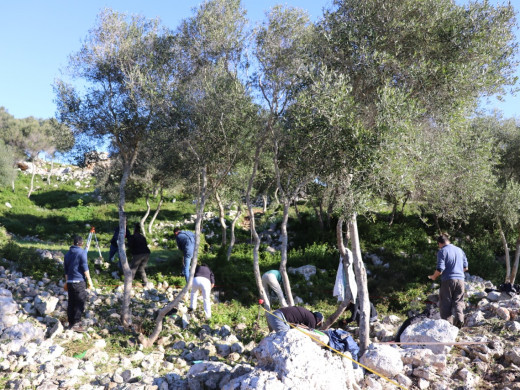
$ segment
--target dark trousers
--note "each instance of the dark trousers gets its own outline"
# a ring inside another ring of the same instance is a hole
[[[145,270],[145,268],[148,262],[150,254],[149,253],[146,253],[142,254],[132,255],[132,262],[130,267],[132,271],[132,277],[135,278],[137,272],[139,274],[143,283],[147,283],[148,282],[147,277]]]
[[[81,322],[81,319],[84,312],[86,299],[87,299],[86,286],[85,281],[77,283],[67,283],[68,293],[68,304],[67,311],[69,326],[71,327],[76,324]]]
[[[446,320],[455,325],[464,323],[464,304],[465,282],[464,280],[452,279],[450,280],[445,280],[441,281],[441,285],[439,295],[440,300],[439,305],[440,314],[441,318]]]

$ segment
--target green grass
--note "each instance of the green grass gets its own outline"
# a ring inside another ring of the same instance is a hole
[[[50,186],[38,175],[35,180],[36,191],[27,199],[30,175],[19,174],[14,194],[9,187],[0,189],[0,256],[14,262],[23,273],[39,278],[44,274],[57,281],[63,278],[63,271],[53,261],[43,260],[34,252],[36,248],[67,252],[74,235],[78,234],[86,238],[91,226],[95,227],[103,258],[107,261],[110,241],[114,228],[118,223],[118,208],[116,204],[99,201],[96,195],[94,180],[86,187],[76,188],[74,180],[66,182],[53,180]],[[435,228],[422,222],[413,208],[413,204],[389,226],[390,212],[379,204],[377,213],[368,218],[358,217],[359,234],[366,267],[370,274],[368,287],[371,298],[381,312],[403,313],[423,304],[431,289],[431,283],[426,277],[434,271],[436,260]],[[304,204],[299,204],[299,219],[292,209],[288,224],[291,247],[288,253],[288,267],[298,267],[313,263],[320,271],[308,282],[300,276],[290,275],[293,295],[301,297],[308,306],[321,309],[326,313],[333,312],[337,303],[332,294],[339,257],[336,247],[335,220],[331,219],[328,229],[320,230],[313,211]],[[215,307],[213,324],[244,319],[251,325],[256,317],[258,291],[254,277],[250,233],[236,226],[237,242],[230,261],[225,260],[227,248],[221,245],[220,227],[212,221],[203,221],[204,232],[214,231],[215,235],[211,238],[201,237],[199,259],[210,266],[215,274],[217,288],[223,302]],[[475,217],[470,224],[462,226],[455,234],[457,242],[467,254],[471,272],[499,284],[504,274],[504,267],[495,259],[503,253],[499,238],[489,222]],[[185,280],[180,276],[182,255],[177,249],[171,228],[157,229],[148,238],[151,253],[147,274],[153,282],[166,282],[173,286],[184,286]],[[191,197],[177,194],[166,197],[156,222],[180,223],[196,212]],[[146,209],[145,198],[126,203],[125,209],[129,228],[140,220]],[[111,273],[118,270],[114,262],[108,270],[98,270],[93,277],[95,286],[111,288],[123,282],[112,278]],[[279,267],[280,254],[270,254],[262,244],[259,255],[260,272]],[[278,208],[258,217],[257,226],[260,230],[274,225],[279,228],[282,213]],[[385,265],[374,265],[366,254],[376,254]],[[98,254],[93,244],[88,256],[91,267]],[[151,198],[150,201],[153,213],[159,199]],[[193,230],[193,224],[182,227]],[[6,232],[13,233],[15,237],[9,238]],[[5,207],[7,201],[13,208]],[[143,323],[146,330],[150,324]]]

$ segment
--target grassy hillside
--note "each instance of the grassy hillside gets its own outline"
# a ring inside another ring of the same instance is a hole
[[[56,281],[62,279],[62,270],[51,260],[43,260],[33,251],[38,248],[66,252],[74,234],[87,236],[91,226],[95,227],[104,260],[108,258],[109,242],[118,220],[117,205],[98,200],[93,180],[83,181],[79,189],[75,184],[77,180],[58,181],[54,178],[49,186],[42,177],[36,176],[35,185],[38,189],[27,199],[30,176],[20,172],[14,193],[8,188],[0,189],[0,256],[14,262],[22,272],[40,277],[45,273]],[[437,246],[434,241],[436,233],[433,227],[410,211],[401,216],[389,227],[389,214],[382,211],[367,218],[359,217],[359,232],[365,264],[369,272],[369,289],[371,297],[380,312],[402,313],[411,308],[420,308],[431,289],[431,282],[426,277],[434,271]],[[308,282],[302,277],[290,275],[294,295],[302,298],[306,305],[331,314],[337,301],[331,296],[340,256],[335,248],[335,221],[331,221],[330,228],[320,232],[313,213],[302,204],[299,208],[300,219],[293,215],[289,222],[291,248],[288,255],[289,268],[313,263],[320,271]],[[204,221],[201,261],[208,263],[214,271],[221,299],[230,302],[216,310],[215,321],[237,316],[240,307],[252,316],[258,293],[253,276],[252,250],[249,244],[249,232],[237,228],[238,241],[231,260],[225,260],[225,249],[220,246],[220,229],[214,221]],[[158,217],[155,232],[147,237],[152,254],[147,272],[151,280],[157,282],[167,281],[171,285],[184,285],[184,278],[180,276],[182,257],[172,238],[173,223],[184,220],[194,213],[192,201],[178,194],[175,202],[167,198]],[[501,254],[500,240],[483,221],[476,220],[456,232],[449,232],[456,237],[455,243],[464,249],[470,262],[470,272],[491,280],[496,284],[502,281],[505,267],[496,260]],[[99,270],[93,278],[98,287],[112,287],[122,282],[112,278],[111,272],[118,270],[114,263],[108,270]],[[141,218],[147,206],[142,199],[127,204],[128,223],[130,227]],[[279,267],[279,254],[270,254],[262,245],[260,256],[261,271]],[[258,226],[267,226],[281,219],[281,210],[269,210],[267,214],[259,217]],[[92,246],[88,256],[92,267],[98,251]],[[152,210],[158,201],[152,199]],[[13,234],[9,239],[5,232]],[[7,208],[6,201],[13,207]]]

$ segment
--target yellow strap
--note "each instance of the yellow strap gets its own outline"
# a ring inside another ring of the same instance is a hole
[[[289,325],[290,327],[294,328],[313,339],[313,340],[346,358],[357,364],[361,366],[367,370],[375,374],[393,384],[405,390],[408,390],[396,382],[375,371],[368,367],[356,361],[350,357],[324,343],[319,339],[314,337],[297,326],[293,324],[288,322],[284,319],[277,316],[270,311],[261,306],[265,311]]]

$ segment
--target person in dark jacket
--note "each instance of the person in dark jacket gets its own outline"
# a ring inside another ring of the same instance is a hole
[[[269,329],[271,331],[277,332],[290,330],[290,326],[289,323],[296,325],[303,325],[310,329],[316,329],[323,324],[323,315],[319,312],[312,312],[302,307],[294,306],[282,308],[276,310],[271,314],[270,312],[266,312],[266,317]]]
[[[89,271],[87,259],[87,254],[85,250],[81,248],[84,240],[79,236],[74,236],[73,245],[65,255],[64,259],[65,279],[64,289],[68,292],[68,301],[67,312],[69,328],[80,333],[86,331],[81,325],[81,319],[83,315],[85,307],[85,303],[87,298],[86,287],[86,282],[88,282],[88,288],[92,289],[92,282]]]
[[[113,236],[110,242],[109,261],[110,262],[112,262],[117,254],[119,259],[118,246],[119,228],[119,224],[114,230]],[[130,233],[127,227],[125,237],[129,237]],[[119,270],[122,270],[122,268],[120,260],[118,262],[118,266]]]
[[[197,298],[200,290],[203,300],[203,305],[206,319],[211,319],[211,301],[210,296],[211,290],[215,284],[215,279],[213,273],[207,264],[203,264],[201,265],[197,265],[195,270],[192,289],[191,292],[191,298],[189,312],[196,310],[197,304]]]
[[[130,252],[132,256],[132,261],[130,267],[132,271],[132,277],[135,278],[137,272],[140,276],[144,284],[148,284],[147,276],[145,270],[147,264],[149,259],[150,253],[147,243],[146,239],[141,233],[141,229],[139,223],[136,223],[134,229],[134,234],[128,236],[128,244]]]
[[[193,232],[187,231],[182,231],[178,228],[174,228],[174,233],[176,241],[178,248],[182,251],[183,255],[183,272],[187,283],[190,275],[190,267],[195,247],[195,236]]]

